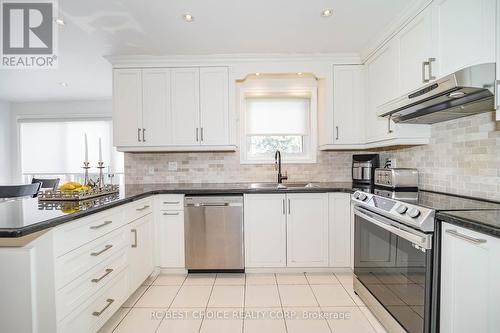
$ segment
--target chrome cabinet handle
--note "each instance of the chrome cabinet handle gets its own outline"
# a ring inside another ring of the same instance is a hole
[[[142,129],[138,128],[138,142],[141,142],[141,130]]]
[[[392,117],[391,114],[388,118],[388,134],[394,133],[393,132],[393,130],[391,128],[391,121]]]
[[[89,255],[94,256],[98,256],[107,251],[113,247],[113,245],[106,245],[103,250],[97,252],[93,252]]]
[[[291,202],[289,198],[288,201],[288,213],[290,216],[291,210],[290,206],[291,208]]]
[[[283,215],[287,214],[286,213],[285,203],[285,199],[283,199],[282,202],[282,207]]]
[[[176,202],[170,201],[164,201],[163,204],[180,204],[180,201],[174,201]]]
[[[428,61],[423,61],[422,64],[422,81],[423,83],[427,83],[431,80],[427,79],[426,78],[426,66],[430,65]]]
[[[106,269],[104,274],[101,277],[92,279],[91,282],[93,283],[97,283],[99,282],[115,270],[111,269]]]
[[[199,140],[199,136],[198,134],[199,132],[199,128],[196,128],[196,142],[200,141]]]
[[[137,231],[136,229],[132,229],[131,232],[134,233],[134,244],[131,245],[132,248],[137,248],[138,243],[137,240]]]
[[[92,230],[96,230],[101,228],[112,223],[112,221],[108,220],[110,221],[106,221],[99,225],[94,226],[90,226],[91,231]]]
[[[116,300],[113,299],[107,299],[106,301],[107,303],[102,310],[93,312],[92,315],[98,317]]]
[[[339,128],[340,127],[336,126],[336,140],[339,140]]]
[[[144,127],[142,130],[142,136],[143,142],[146,142],[145,136],[145,132],[146,130]]]
[[[429,82],[431,80],[435,80],[436,78],[436,77],[432,75],[432,62],[436,61],[436,58],[429,58],[427,64],[428,62],[428,72],[429,78],[427,82]]]
[[[204,140],[204,128],[202,127],[200,128],[200,132],[201,134],[200,135],[202,143]]]
[[[168,216],[176,216],[180,214],[179,212],[172,213],[164,212],[163,215]]]
[[[446,233],[452,235],[452,236],[469,242],[477,245],[487,243],[487,240],[483,239],[476,238],[466,235],[462,234],[455,230],[446,230]]]
[[[135,211],[142,211],[150,207],[149,205],[144,205],[143,207],[135,209],[137,210]]]

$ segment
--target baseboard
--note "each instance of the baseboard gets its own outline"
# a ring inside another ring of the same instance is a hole
[[[348,272],[352,272],[351,268],[347,267],[266,267],[262,268],[245,268],[245,273],[327,273],[331,272],[336,273]]]

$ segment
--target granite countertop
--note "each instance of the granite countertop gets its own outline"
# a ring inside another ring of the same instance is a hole
[[[468,211],[440,212],[436,214],[436,218],[440,220],[480,232],[496,237],[500,237],[500,210],[471,210]]]
[[[120,188],[120,193],[110,196],[90,200],[76,207],[70,203],[62,207],[47,203],[40,203],[37,198],[28,198],[11,200],[0,202],[0,238],[10,238],[21,237],[108,209],[144,198],[155,194],[174,194],[201,195],[224,194],[222,195],[253,193],[313,193],[336,192],[353,193],[352,184],[344,182],[329,182],[327,183],[314,183],[316,187],[283,189],[271,188],[250,188],[248,183],[224,183],[202,184],[147,184],[143,185],[127,184]]]

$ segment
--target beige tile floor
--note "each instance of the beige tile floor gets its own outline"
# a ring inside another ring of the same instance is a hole
[[[161,275],[148,279],[99,332],[102,333],[216,333],[272,333],[338,333],[375,333],[386,332],[380,324],[353,291],[351,271],[341,273],[281,274],[227,274]]]

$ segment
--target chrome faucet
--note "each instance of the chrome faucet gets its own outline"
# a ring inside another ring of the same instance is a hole
[[[274,157],[275,159],[275,170],[278,171],[277,178],[278,184],[280,184],[284,181],[282,180],[287,180],[288,178],[286,171],[284,175],[282,175],[281,170],[281,152],[278,150],[277,150]]]

